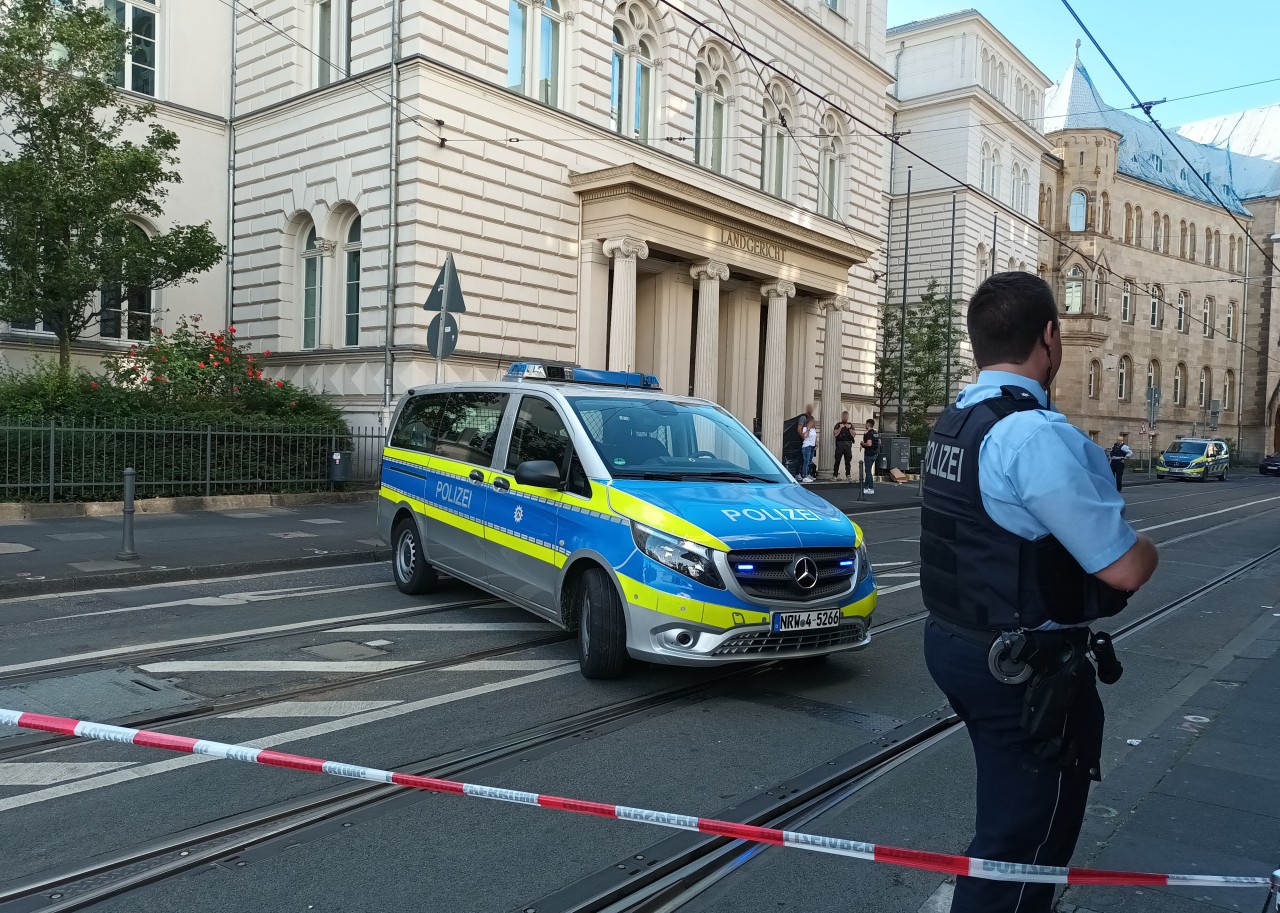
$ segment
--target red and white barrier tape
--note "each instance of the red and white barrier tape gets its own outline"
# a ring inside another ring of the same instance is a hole
[[[1217,887],[1268,887],[1272,881],[1267,877],[1159,874],[1009,863],[948,854],[876,845],[869,843],[624,806],[599,803],[394,772],[255,748],[0,708],[0,725],[201,755],[419,789],[534,806],[561,811],[653,825],[927,870],[932,872],[1001,881],[1143,887],[1184,886]]]

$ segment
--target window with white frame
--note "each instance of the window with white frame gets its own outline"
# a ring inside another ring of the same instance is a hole
[[[1160,385],[1160,367],[1159,362],[1153,359],[1148,364],[1146,390],[1158,389]]]
[[[103,286],[100,291],[99,336],[108,339],[125,339],[139,341],[148,339],[151,333],[152,311],[152,291],[150,287],[126,288]],[[128,230],[136,242],[145,240],[146,234],[142,228],[131,224]]]
[[[559,0],[509,0],[507,83],[508,88],[554,107],[561,105],[561,90],[562,50],[565,21]]]
[[[1178,296],[1177,307],[1177,331],[1184,334],[1187,330],[1187,324],[1186,305],[1187,295],[1185,291],[1180,291]]]
[[[1129,397],[1129,379],[1132,367],[1130,357],[1126,355],[1119,360],[1117,371],[1117,397],[1119,401],[1127,401]]]
[[[1227,370],[1225,374],[1223,387],[1221,408],[1224,412],[1230,410],[1234,395],[1234,391],[1235,381],[1234,374],[1231,370]]]
[[[301,256],[303,280],[302,285],[302,349],[316,348],[320,343],[321,314],[323,291],[324,253],[319,245],[316,231],[313,225],[308,230]]]
[[[1071,267],[1066,274],[1064,304],[1064,314],[1081,314],[1083,310],[1084,282],[1084,271],[1079,265]]]
[[[1234,339],[1235,317],[1236,305],[1236,301],[1229,301],[1228,304],[1225,317],[1225,331],[1227,339]]]
[[[980,282],[990,274],[991,270],[991,261],[985,244],[981,243],[977,246],[977,258],[978,278]]]
[[[788,91],[782,83],[775,80],[769,84],[763,105],[761,189],[783,199],[789,196],[791,180],[791,141],[787,130],[793,119],[794,104]]]
[[[1211,373],[1209,367],[1204,367],[1201,369],[1198,389],[1198,405],[1202,407],[1206,406],[1211,395],[1212,384],[1211,377]]]
[[[1107,283],[1107,279],[1105,271],[1100,268],[1096,274],[1093,287],[1093,313],[1100,315],[1104,313],[1105,309],[1105,287]]]
[[[992,197],[1000,199],[1002,184],[1002,158],[999,150],[995,149],[992,153],[991,182],[991,186],[989,191]]]
[[[611,85],[611,109],[612,127],[617,132],[642,142],[648,142],[652,136],[654,116],[654,74],[658,43],[656,28],[646,7],[634,0],[629,0],[619,8],[613,26]]]
[[[1159,286],[1152,285],[1150,296],[1150,326],[1154,328],[1160,328],[1162,321],[1162,292]]]
[[[1175,369],[1172,392],[1174,405],[1180,406],[1185,404],[1186,367],[1184,363],[1179,363]]]
[[[992,192],[991,168],[992,162],[992,148],[989,143],[983,142],[981,150],[980,190],[988,193]]]
[[[1083,191],[1075,190],[1070,197],[1068,220],[1068,230],[1074,232],[1083,232],[1086,226],[1087,196]]]
[[[732,86],[729,59],[723,50],[715,45],[707,45],[700,51],[695,68],[695,109],[694,146],[695,162],[720,174],[727,174],[729,159],[727,142],[728,104]]]
[[[358,215],[349,226],[345,243],[343,247],[344,277],[343,300],[343,324],[344,346],[359,346],[360,317],[362,234],[362,220]]]
[[[845,153],[843,135],[845,131],[841,118],[834,112],[828,112],[823,121],[820,139],[821,143],[819,165],[819,211],[829,219],[842,220],[844,209],[845,183],[844,179]]]
[[[1203,300],[1202,311],[1202,335],[1206,338],[1211,338],[1213,334],[1214,308],[1214,302],[1211,297],[1207,297]]]
[[[1132,322],[1132,293],[1133,285],[1132,280],[1124,280],[1122,287],[1121,316],[1122,322],[1127,323]]]
[[[157,65],[157,29],[158,7],[156,3],[139,0],[105,0],[106,11],[128,34],[127,44],[114,76],[114,84],[127,90],[154,97],[158,94]]]
[[[345,56],[347,24],[346,5],[349,0],[315,0],[313,11],[314,88],[324,87],[347,76]]]
[[[1091,360],[1089,366],[1087,381],[1087,394],[1089,398],[1094,399],[1098,398],[1098,384],[1101,368],[1100,363],[1096,360]]]
[[[1157,211],[1152,215],[1153,225],[1152,250],[1156,252],[1160,252],[1162,248],[1162,221],[1160,213]]]

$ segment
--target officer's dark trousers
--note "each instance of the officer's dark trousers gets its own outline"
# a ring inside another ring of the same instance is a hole
[[[976,834],[966,853],[970,856],[998,861],[1045,865],[1068,865],[1079,834],[1091,781],[1077,770],[1065,772],[1035,759],[1019,723],[1025,686],[1000,683],[988,670],[987,647],[951,632],[932,620],[926,623],[925,653],[928,670],[965,724],[975,753],[977,772],[976,803]],[[950,913],[1048,913],[1052,907],[1054,886],[959,877]],[[1092,675],[1080,690],[1065,727],[1078,740],[1088,767],[1097,767],[1102,742],[1103,710]]]
[[[1124,461],[1111,461],[1111,468],[1115,478],[1117,491],[1122,490],[1122,483],[1125,466]]]

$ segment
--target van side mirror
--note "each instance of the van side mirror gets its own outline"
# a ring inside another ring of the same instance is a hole
[[[522,486],[551,489],[560,489],[562,482],[560,468],[556,463],[548,460],[530,460],[518,464],[514,472],[515,481]]]

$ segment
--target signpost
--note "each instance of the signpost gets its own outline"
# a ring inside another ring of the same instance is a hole
[[[1221,406],[1220,400],[1214,399],[1210,401],[1207,427],[1210,432],[1216,432],[1219,427],[1219,423]]]
[[[441,312],[432,320],[428,330],[428,350],[436,359],[436,384],[441,381],[443,360],[451,355],[456,348],[458,336],[458,326],[453,314],[465,312],[466,308],[452,254],[447,254],[444,264],[423,306],[424,310]]]
[[[1148,456],[1148,473],[1152,473],[1155,456],[1158,418],[1161,399],[1161,392],[1159,387],[1148,387],[1146,392],[1147,408],[1147,419],[1145,428],[1150,437]]]

